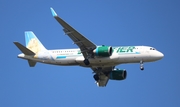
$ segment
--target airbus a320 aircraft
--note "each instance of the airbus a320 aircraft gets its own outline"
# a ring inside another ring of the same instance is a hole
[[[115,47],[102,45],[103,46],[98,46],[89,40],[84,36],[77,31],[63,20],[59,17],[53,9],[54,8],[50,8],[53,16],[62,26],[65,33],[67,35],[71,38],[75,45],[76,44],[79,48],[77,49],[63,49],[51,50],[47,50],[38,39],[32,31],[26,31],[25,33],[26,47],[21,44],[18,42],[14,42],[15,45],[19,48],[22,53],[17,56],[28,61],[30,67],[34,67],[35,66],[37,62],[56,65],[62,65],[67,66],[78,65],[84,67],[88,67],[92,69],[94,74],[94,78],[96,82],[97,86],[102,87],[106,86],[109,79],[112,80],[122,80],[126,79],[127,73],[125,69],[118,69],[114,67],[120,64],[133,63],[140,63],[140,69],[144,71],[143,63],[146,62],[151,62],[159,60],[163,58],[164,56],[163,54],[154,48],[149,46],[119,46]]]

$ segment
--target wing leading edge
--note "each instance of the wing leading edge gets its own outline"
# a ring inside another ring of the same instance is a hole
[[[50,8],[51,10],[51,12],[53,16],[59,23],[64,28],[63,30],[67,36],[68,35],[73,41],[75,45],[76,44],[80,49],[84,57],[87,58],[89,54],[92,54],[93,50],[96,49],[96,45],[81,34],[72,27],[58,16],[57,13],[52,9],[54,8]]]

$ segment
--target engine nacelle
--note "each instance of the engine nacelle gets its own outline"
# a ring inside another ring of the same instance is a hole
[[[114,69],[110,74],[110,75],[109,79],[114,80],[122,80],[126,79],[127,74],[126,70],[118,69]]]
[[[111,46],[105,46],[103,45],[98,47],[92,52],[96,55],[94,56],[98,56],[107,57],[112,55],[112,51],[113,51]]]

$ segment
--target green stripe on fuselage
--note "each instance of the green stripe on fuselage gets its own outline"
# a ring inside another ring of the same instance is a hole
[[[120,53],[134,53],[134,51],[135,47],[133,46],[127,46],[123,47],[117,47],[116,49],[117,51],[115,52]]]

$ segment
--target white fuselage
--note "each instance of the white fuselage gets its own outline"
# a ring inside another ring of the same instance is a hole
[[[163,54],[152,47],[146,46],[135,46],[135,47],[132,52],[127,51],[127,49],[126,48],[130,46],[123,47],[123,51],[121,48],[121,46],[117,47],[113,47],[113,52],[111,56],[107,57],[96,56],[92,58],[89,58],[90,65],[86,66],[83,61],[84,61],[84,58],[81,52],[80,53],[80,49],[68,49],[52,50],[42,51],[33,56],[32,56],[21,54],[18,55],[19,58],[27,59],[32,60],[38,62],[49,64],[58,65],[70,66],[71,65],[78,65],[86,67],[97,67],[101,66],[102,67],[111,66],[115,66],[119,64],[128,63],[138,63],[141,61],[146,62],[150,62],[155,61],[160,59],[164,56]]]

